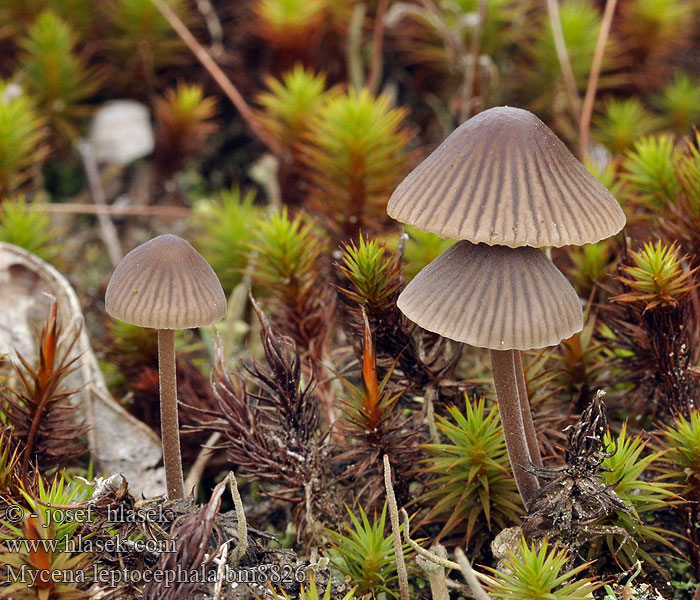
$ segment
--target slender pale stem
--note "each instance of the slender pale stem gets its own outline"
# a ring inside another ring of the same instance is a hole
[[[397,572],[399,581],[400,593],[401,600],[409,600],[410,596],[409,594],[408,579],[401,541],[398,506],[394,492],[392,481],[391,468],[389,457],[385,454],[383,458],[385,488],[387,495],[387,500],[390,516],[390,520],[393,536],[393,543],[395,552]]]
[[[586,158],[592,113],[604,54],[617,2],[617,0],[607,0],[606,3],[603,19],[599,33],[596,46],[579,123],[579,157],[583,160]]]
[[[177,398],[174,330],[158,330],[158,348],[161,416],[161,433],[168,499],[184,499],[184,485],[180,446]]]
[[[493,374],[500,416],[510,462],[513,470],[515,481],[526,509],[529,508],[539,489],[539,483],[536,477],[525,469],[529,466],[530,456],[523,420],[518,389],[518,378],[515,365],[515,359],[521,360],[517,350],[491,350],[491,357]]]
[[[546,2],[549,15],[553,38],[557,55],[559,61],[563,79],[571,110],[577,122],[579,121],[581,110],[581,102],[579,97],[574,74],[569,58],[559,14],[558,0],[547,0]]]
[[[389,4],[389,0],[380,0],[377,6],[374,25],[372,53],[369,71],[366,86],[372,94],[376,94],[378,88],[380,83],[382,72],[382,55],[384,40],[385,16]]]
[[[455,556],[460,569],[472,592],[473,596],[476,600],[490,600],[489,597],[479,581],[471,565],[464,552],[461,548],[457,547],[455,550]]]
[[[530,460],[534,465],[542,466],[542,461],[534,423],[530,407],[524,373],[521,351],[514,351],[514,365],[517,381],[519,400],[523,423],[529,452]]]

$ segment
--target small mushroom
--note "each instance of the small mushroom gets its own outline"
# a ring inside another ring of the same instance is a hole
[[[551,282],[566,299],[567,311],[577,308],[577,318],[567,312],[568,326],[556,321],[565,315],[550,305],[555,295],[547,296],[545,272],[556,268],[545,268],[539,247],[592,243],[620,232],[626,219],[614,196],[591,175],[549,128],[530,112],[513,107],[498,107],[486,110],[464,123],[406,177],[393,193],[386,211],[398,221],[447,237],[480,244],[476,247],[459,244],[427,266],[433,286],[411,282],[399,299],[399,308],[418,307],[417,294],[426,294],[434,311],[438,301],[445,315],[422,316],[424,328],[461,340],[459,326],[465,319],[457,307],[467,310],[483,303],[485,291],[499,281],[503,283],[498,294],[513,293],[511,300],[499,299],[497,304],[483,305],[481,312],[471,312],[467,318],[478,320],[480,337],[474,328],[466,341],[491,348],[492,366],[510,459],[526,507],[530,504],[539,485],[537,479],[516,465],[542,464],[527,394],[520,349],[553,345],[582,328],[582,312],[573,289],[560,273]],[[483,260],[479,277],[456,253]],[[450,277],[437,276],[440,269],[451,273],[454,280],[459,279],[464,298],[456,297]],[[448,264],[447,257],[472,274],[471,282]],[[507,264],[524,270],[505,275]],[[493,327],[500,327],[494,339],[487,336]],[[470,287],[480,280],[485,286],[480,290]],[[565,336],[564,331],[575,323],[579,324]],[[529,276],[544,277],[537,284]],[[531,303],[526,307],[518,303],[523,299]],[[476,293],[476,305],[469,304]],[[528,252],[512,254],[515,249]],[[534,269],[532,276],[524,269]],[[510,276],[511,288],[505,283]]]
[[[129,324],[158,329],[158,346],[162,443],[168,496],[171,500],[184,498],[184,484],[181,459],[177,402],[174,330],[205,326],[222,319],[226,313],[226,297],[214,271],[202,256],[187,242],[178,236],[166,233],[139,246],[127,254],[117,266],[109,282],[105,297],[105,309],[112,316]]]
[[[583,323],[580,301],[573,287],[541,250],[528,247],[512,248],[459,241],[427,266],[411,281],[399,296],[397,305],[408,318],[425,329],[473,346],[490,349],[494,380],[507,448],[518,488],[526,504],[536,495],[539,485],[536,477],[527,470],[538,444],[533,430],[527,427],[528,412],[522,414],[528,405],[520,402],[520,386],[524,389],[520,351],[554,345],[582,329]]]

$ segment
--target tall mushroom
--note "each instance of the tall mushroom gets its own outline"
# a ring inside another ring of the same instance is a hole
[[[483,112],[462,124],[397,187],[388,204],[387,213],[397,220],[440,235],[464,240],[437,258],[409,284],[399,298],[398,305],[408,318],[430,330],[460,341],[491,349],[492,369],[510,459],[521,496],[527,509],[539,488],[538,480],[526,470],[529,463],[542,464],[526,390],[520,351],[556,344],[583,328],[582,311],[574,289],[537,248],[596,242],[619,232],[626,220],[617,200],[583,166],[549,128],[528,110],[500,106]]]
[[[168,496],[171,500],[184,498],[184,486],[180,448],[177,398],[174,330],[208,325],[222,319],[226,313],[226,297],[215,273],[203,257],[189,243],[177,236],[166,233],[139,246],[127,254],[116,268],[108,284],[105,297],[105,309],[112,316],[129,324],[158,329],[158,347],[162,443]]]
[[[454,340],[491,350],[494,379],[507,447],[520,493],[524,499],[534,497],[538,488],[537,479],[526,470],[536,447],[536,439],[530,439],[525,428],[525,419],[519,399],[518,369],[521,365],[519,351],[553,345],[581,330],[583,323],[580,301],[575,291],[564,276],[540,250],[528,247],[514,248],[459,241],[427,266],[410,282],[398,299],[398,307],[411,320],[424,328]]]

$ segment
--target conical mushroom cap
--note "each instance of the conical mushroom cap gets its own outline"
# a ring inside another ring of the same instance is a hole
[[[397,187],[388,204],[387,211],[392,218],[442,236],[494,245],[539,247],[546,246],[580,245],[598,241],[619,232],[625,224],[625,216],[615,198],[571,153],[556,135],[533,114],[525,110],[507,107],[498,107],[484,111],[462,124]]]
[[[127,254],[118,265],[109,282],[105,297],[105,309],[113,317],[138,326],[160,329],[183,329],[204,326],[222,319],[226,313],[226,298],[216,274],[203,257],[187,242],[178,236],[167,234],[157,237],[139,246]]]
[[[540,249],[526,247],[512,248],[461,241],[452,246],[427,266],[411,281],[400,295],[397,304],[401,311],[412,321],[424,328],[448,338],[478,347],[500,350],[541,348],[555,345],[583,328],[582,308],[577,294],[568,281]]]

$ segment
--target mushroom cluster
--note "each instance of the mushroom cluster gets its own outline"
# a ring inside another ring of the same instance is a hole
[[[395,189],[386,211],[394,219],[440,235],[461,240],[424,268],[407,286],[398,299],[398,307],[412,322],[448,338],[490,350],[494,382],[506,444],[516,483],[527,510],[541,487],[529,465],[543,465],[525,385],[521,351],[555,345],[583,328],[582,305],[573,287],[539,248],[593,243],[618,233],[625,224],[625,216],[615,198],[586,169],[547,126],[529,111],[508,107],[498,107],[484,111],[462,124]]]
[[[117,266],[110,279],[105,296],[105,309],[112,316],[129,324],[157,329],[162,442],[168,499],[183,499],[185,494],[180,448],[177,400],[174,330],[205,326],[220,320],[225,316],[227,304],[225,295],[216,274],[203,257],[187,242],[176,235],[166,234],[147,241],[127,254]]]

